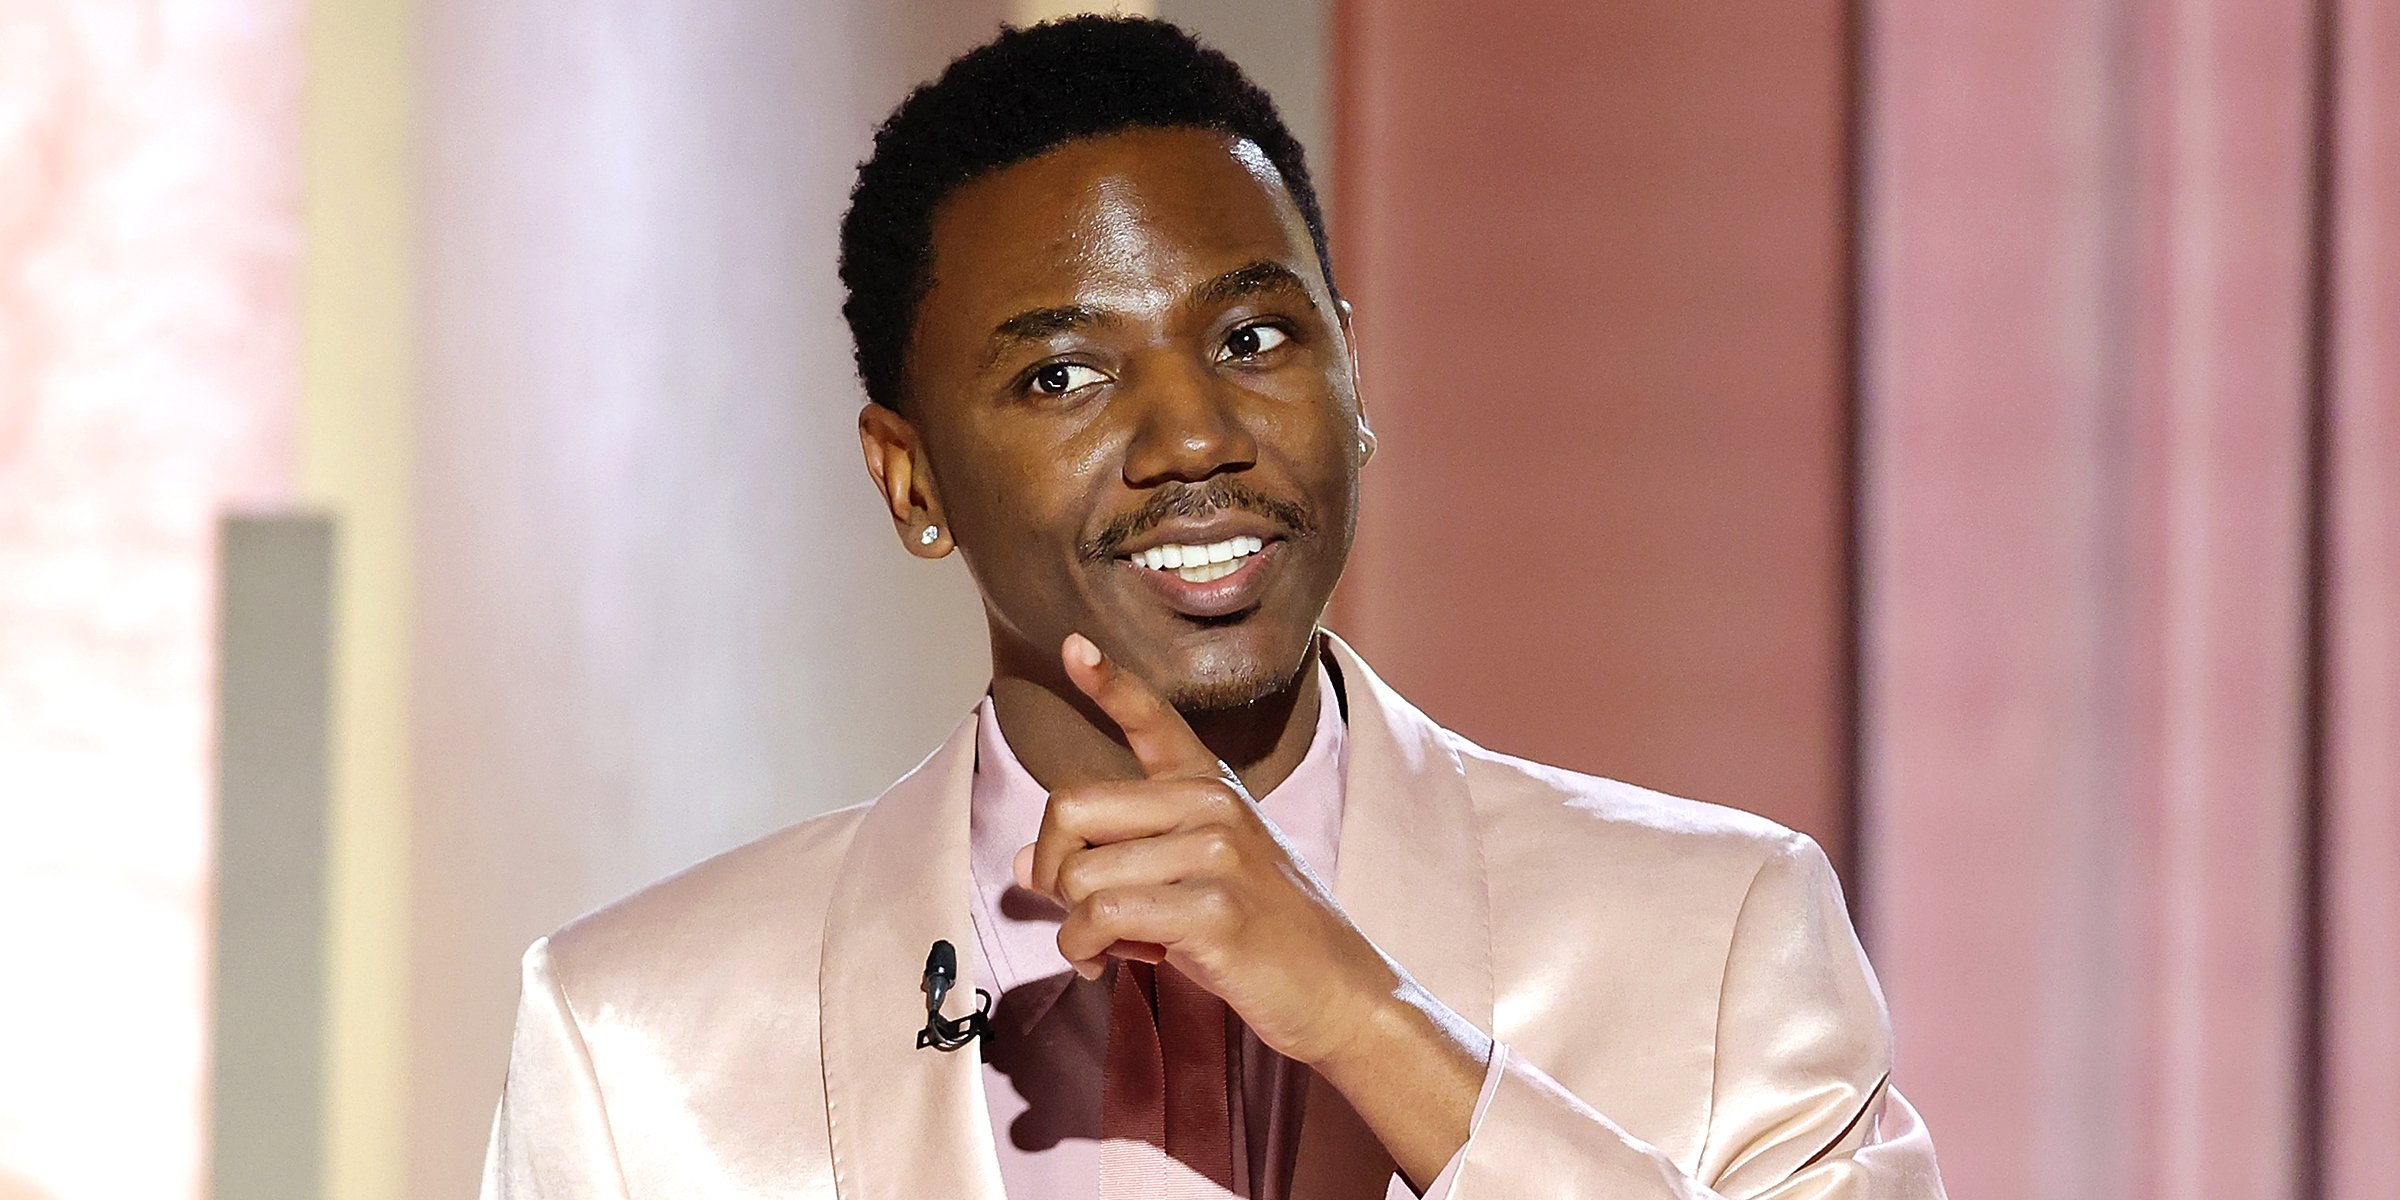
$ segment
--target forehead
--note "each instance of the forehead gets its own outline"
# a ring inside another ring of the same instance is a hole
[[[1306,226],[1271,162],[1252,144],[1215,131],[1181,128],[1131,130],[1073,142],[976,179],[956,190],[936,211],[932,231],[931,280],[918,316],[921,335],[938,336],[956,321],[975,325],[974,336],[989,332],[987,317],[1071,301],[1119,307],[1109,296],[1134,304],[1204,282],[1223,270],[1263,259],[1284,263],[1321,290],[1320,272]]]

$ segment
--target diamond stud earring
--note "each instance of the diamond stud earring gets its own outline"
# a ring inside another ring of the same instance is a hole
[[[930,546],[935,543],[939,536],[938,527],[929,525],[922,530],[919,541],[921,545]]]

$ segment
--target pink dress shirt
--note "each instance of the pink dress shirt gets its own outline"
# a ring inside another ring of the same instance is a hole
[[[1009,750],[988,695],[978,707],[977,754],[971,793],[970,860],[974,889],[972,923],[996,998],[981,1067],[1004,1187],[1008,1196],[1093,1200],[1099,1187],[1100,1103],[1110,996],[1106,978],[1086,982],[1075,975],[1054,941],[1064,914],[1052,902],[1013,885],[1015,853],[1037,835],[1048,795]],[[1244,1029],[1235,1049],[1230,1097],[1236,1136],[1236,1192],[1250,1200],[1284,1200],[1290,1182],[1309,1071],[1273,1051]],[[1300,859],[1330,887],[1336,874],[1346,761],[1346,731],[1331,682],[1320,665],[1320,716],[1308,751],[1290,776],[1258,802],[1260,810]],[[1425,1192],[1425,1200],[1446,1196],[1457,1158]],[[1476,1111],[1477,1125],[1490,1099],[1501,1057],[1497,1055]],[[1395,1176],[1387,1195],[1395,1200],[1410,1200],[1417,1195]]]

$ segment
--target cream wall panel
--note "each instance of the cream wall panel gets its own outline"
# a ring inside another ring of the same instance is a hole
[[[414,13],[410,0],[314,0],[307,21],[308,83],[305,125],[299,486],[305,504],[334,516],[341,536],[335,560],[327,847],[326,1055],[322,1125],[325,1175],[309,1183],[342,1200],[396,1200],[404,1194],[406,1143],[409,864],[408,709],[411,460],[409,116],[414,83]]]
[[[784,823],[875,796],[971,707],[988,668],[980,615],[956,560],[926,566],[901,551],[865,480],[854,432],[860,395],[838,309],[836,222],[874,123],[918,80],[994,28],[1001,10],[948,3],[596,3],[565,8],[431,0],[421,7],[419,282],[414,653],[411,1194],[430,1200],[469,1191],[505,1061],[518,954],[530,939],[593,905]]]

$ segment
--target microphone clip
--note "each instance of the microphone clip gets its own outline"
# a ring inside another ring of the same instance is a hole
[[[917,1035],[917,1049],[934,1048],[945,1052],[957,1050],[985,1033],[992,1001],[991,994],[980,988],[975,989],[979,1001],[976,1010],[956,1019],[944,1018],[941,1012],[945,999],[957,982],[957,958],[955,948],[946,940],[936,940],[931,947],[924,971],[922,986],[927,998],[927,1024]]]

